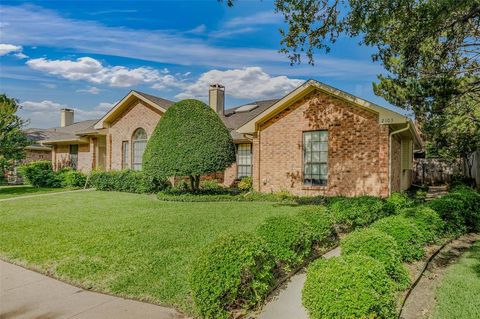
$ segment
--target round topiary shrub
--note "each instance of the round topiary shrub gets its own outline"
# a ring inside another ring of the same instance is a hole
[[[257,233],[264,239],[269,250],[275,258],[276,262],[279,267],[288,271],[294,266],[303,262],[305,258],[311,254],[313,245],[312,238],[312,232],[302,221],[297,218],[290,216],[274,216],[266,219],[257,229]]]
[[[190,285],[195,306],[199,314],[205,318],[229,318],[229,311],[250,308],[262,300],[268,292],[273,280],[273,269],[275,265],[272,257],[266,249],[262,239],[250,233],[240,233],[219,238],[199,252],[198,256],[192,262],[190,277]]]
[[[334,201],[329,207],[337,223],[345,227],[347,231],[359,227],[368,225],[380,218],[388,215],[392,212],[385,208],[385,202],[379,198],[368,196],[360,196],[362,197],[344,198],[340,198]]]
[[[382,231],[391,236],[396,240],[403,261],[411,262],[412,261],[421,259],[425,253],[423,246],[426,242],[426,241],[421,232],[412,221],[402,216],[397,215],[384,218],[374,223],[371,227],[378,230]]]
[[[219,117],[211,108],[201,101],[190,99],[178,102],[169,107],[158,123],[151,137],[148,141],[143,157],[143,169],[149,175],[159,180],[163,180],[172,176],[189,176],[191,181],[191,187],[195,190],[199,188],[200,176],[209,173],[223,171],[235,161],[235,147],[229,131]]]
[[[422,233],[425,239],[429,243],[433,243],[442,236],[445,228],[445,223],[436,212],[432,209],[426,206],[418,206],[418,207],[403,209],[399,211],[400,215],[407,218],[413,222]]]
[[[308,268],[306,281],[302,293],[302,301],[308,312],[311,319],[378,318],[395,318],[395,286],[389,277],[383,265],[378,261],[370,257],[361,255],[347,255],[349,256],[335,257],[327,260],[319,259]]]
[[[302,209],[296,216],[302,221],[310,228],[313,242],[318,244],[323,243],[335,235],[335,231],[334,227],[335,223],[333,217],[325,207],[316,205],[314,206],[308,206]]]
[[[407,287],[409,283],[409,279],[407,271],[402,263],[400,252],[397,244],[394,238],[379,230],[369,228],[365,228],[353,232],[342,240],[341,245],[342,255],[360,254],[374,258],[383,264],[388,274],[398,285],[400,290]]]

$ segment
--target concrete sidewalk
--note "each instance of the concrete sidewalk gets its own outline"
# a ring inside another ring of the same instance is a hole
[[[301,297],[302,291],[306,278],[305,270],[302,270],[291,278],[286,284],[278,290],[276,295],[269,301],[265,305],[258,314],[253,316],[254,318],[261,319],[307,319],[309,318],[306,310],[302,304]],[[340,247],[338,247],[321,256],[326,259],[337,256],[340,256]]]
[[[113,319],[148,318],[169,319],[186,318],[173,309],[84,290],[40,274],[0,260],[0,319],[20,318],[37,319],[69,318],[82,319]]]

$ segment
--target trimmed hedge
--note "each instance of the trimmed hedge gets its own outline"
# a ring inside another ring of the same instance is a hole
[[[398,285],[399,290],[407,287],[410,282],[406,268],[403,266],[398,245],[394,238],[379,230],[371,228],[367,228],[355,231],[344,238],[341,243],[342,255],[360,254],[374,258],[383,264],[388,274]]]
[[[229,318],[229,311],[234,310],[251,308],[265,298],[273,281],[273,270],[275,265],[262,239],[250,233],[240,233],[240,234],[221,237],[200,251],[199,255],[192,262],[190,278],[193,300],[200,315],[205,318]]]
[[[308,312],[311,319],[378,318],[395,318],[395,286],[389,277],[382,263],[370,257],[361,255],[347,255],[349,256],[335,257],[327,260],[323,259],[316,260],[308,269],[306,281],[302,293],[302,301]]]
[[[393,237],[396,241],[403,261],[409,262],[421,259],[425,253],[423,246],[426,242],[426,241],[422,233],[416,226],[414,222],[409,219],[399,215],[384,218],[372,224],[372,228],[379,230]]]
[[[169,182],[163,181],[159,181],[141,171],[124,170],[122,171],[95,171],[91,173],[89,184],[98,190],[105,191],[116,191],[136,193],[154,193],[167,187]]]
[[[86,183],[87,177],[85,174],[79,171],[74,170],[70,168],[65,168],[60,171],[61,186],[63,187],[67,187],[74,188],[84,187]]]
[[[279,268],[289,271],[293,267],[301,263],[308,256],[312,253],[313,244],[312,239],[312,230],[308,227],[298,218],[291,216],[274,216],[266,219],[257,229],[257,234],[264,239],[269,250],[275,258],[275,260]]]
[[[386,204],[391,211],[396,212],[401,211],[399,210],[406,208],[414,206],[414,202],[410,199],[406,193],[402,193],[396,192],[390,195],[386,200]]]
[[[35,187],[49,187],[56,188],[61,187],[62,181],[61,177],[59,173],[53,170],[51,161],[34,161],[20,166],[19,171],[21,175],[25,178],[28,183]]]
[[[440,217],[437,212],[427,206],[422,205],[417,207],[403,209],[399,211],[400,215],[407,218],[413,222],[422,233],[427,243],[435,243],[438,239],[444,235],[445,223]]]
[[[433,200],[427,205],[439,214],[439,215],[445,223],[445,233],[450,234],[461,234],[466,232],[467,228],[465,224],[465,219],[463,215],[465,206],[464,203],[459,196],[448,194],[444,196]]]
[[[313,243],[316,244],[324,243],[330,239],[335,235],[335,231],[334,227],[335,223],[333,217],[329,212],[326,207],[320,206],[307,206],[300,211],[296,215],[301,221],[307,225],[311,232],[311,238]]]
[[[348,231],[358,227],[362,227],[370,224],[378,219],[389,215],[394,212],[387,206],[383,200],[375,197],[367,196],[360,196],[362,197],[346,198],[340,198],[334,201],[329,207],[337,223],[343,225]]]

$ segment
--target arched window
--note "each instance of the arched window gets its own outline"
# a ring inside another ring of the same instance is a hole
[[[137,170],[141,170],[142,168],[142,158],[147,142],[147,135],[144,129],[143,128],[139,128],[134,131],[134,132],[132,136],[132,169]]]

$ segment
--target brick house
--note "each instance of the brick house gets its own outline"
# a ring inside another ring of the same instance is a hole
[[[252,176],[255,190],[266,192],[285,191],[301,195],[342,195],[351,196],[364,195],[387,196],[392,192],[404,190],[410,187],[412,179],[413,150],[421,148],[421,140],[411,120],[402,115],[316,81],[311,79],[280,99],[258,101],[228,109],[224,108],[225,88],[217,83],[209,88],[209,104],[217,113],[230,131],[237,148],[237,161],[223,173],[217,174],[225,185],[230,185],[243,176]],[[143,152],[147,142],[160,118],[174,102],[137,91],[131,91],[99,120],[86,121],[74,123],[72,110],[62,109],[61,128],[43,130],[47,137],[38,143],[52,147],[51,156],[54,167],[69,165],[86,172],[96,169],[114,170],[127,169],[141,169]]]

